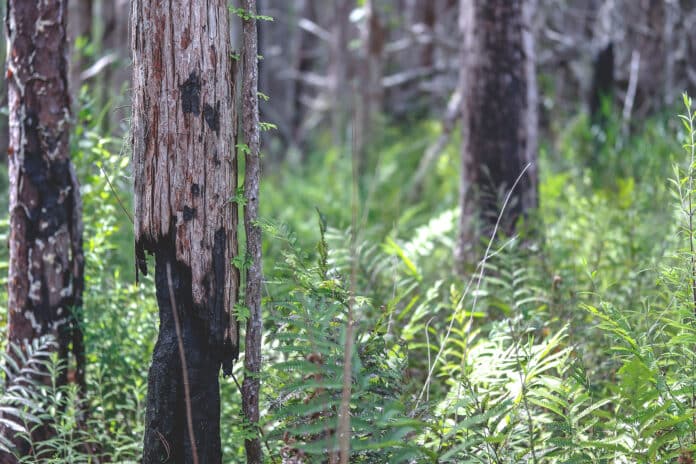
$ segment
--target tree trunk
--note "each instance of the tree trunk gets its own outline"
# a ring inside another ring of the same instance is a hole
[[[231,262],[237,253],[237,205],[231,200],[236,196],[237,180],[236,175],[234,81],[228,10],[226,0],[188,1],[133,0],[131,14],[133,62],[133,112],[132,116],[136,255],[139,271],[147,273],[146,251],[155,255],[155,279],[160,316],[160,329],[149,374],[143,463],[220,463],[222,459],[219,424],[220,404],[218,378],[220,367],[229,374],[238,354],[238,326],[232,312],[238,292],[239,274]]]
[[[261,446],[259,423],[259,401],[262,335],[261,293],[262,285],[262,244],[261,229],[257,222],[259,210],[260,156],[259,112],[258,95],[258,35],[256,15],[256,0],[242,0],[243,7],[252,18],[243,21],[243,80],[242,91],[244,140],[247,146],[246,155],[244,185],[244,196],[246,201],[244,209],[244,221],[246,236],[246,256],[249,261],[246,277],[245,304],[249,312],[246,331],[244,367],[245,373],[242,388],[243,412],[246,420],[256,432],[255,436],[244,439],[248,464],[263,464],[263,454]]]
[[[82,348],[82,333],[72,310],[81,305],[84,262],[82,246],[81,202],[79,188],[69,154],[70,112],[66,26],[67,0],[46,0],[41,2],[17,0],[9,0],[7,4],[6,25],[9,54],[7,61],[7,77],[10,135],[8,152],[10,193],[10,253],[8,289],[9,327],[9,341],[17,345],[50,334],[56,339],[59,358],[68,361],[71,347],[75,360],[75,377],[80,386],[84,387],[84,356]],[[57,381],[59,385],[67,383],[67,370],[63,369]],[[29,451],[20,443],[20,454],[25,454]],[[2,462],[14,462],[9,458]]]
[[[106,56],[113,56],[113,62],[105,66],[100,84],[102,105],[109,105],[109,112],[104,116],[103,126],[104,132],[109,133],[121,134],[121,122],[128,118],[128,101],[124,101],[123,94],[128,90],[123,87],[128,81],[129,73],[128,26],[128,0],[105,0],[102,5],[102,9],[104,20],[104,29],[102,37],[102,53]]]
[[[379,12],[373,0],[366,0],[364,6],[366,14],[363,35],[364,48],[363,52],[362,81],[360,87],[361,98],[359,103],[354,145],[357,158],[357,172],[361,174],[366,171],[368,156],[368,148],[373,140],[378,115],[382,107],[383,94],[382,77],[382,57],[385,40],[385,31],[379,17]]]
[[[92,40],[93,0],[70,0],[69,22],[70,38],[73,48],[74,54],[72,63],[70,77],[71,92],[76,102],[79,95],[81,84],[80,74],[85,68],[87,61],[83,51],[75,48],[78,38],[86,40],[89,44]]]
[[[429,40],[421,46],[420,65],[425,68],[429,68],[435,66],[435,40],[433,37],[435,33],[435,29],[437,18],[436,10],[437,8],[437,4],[436,0],[420,0],[419,5],[422,21],[424,28],[424,32],[430,36]]]
[[[334,145],[341,147],[345,140],[345,132],[347,128],[347,122],[351,113],[351,105],[347,96],[351,94],[347,88],[348,78],[349,51],[348,47],[350,22],[349,18],[353,5],[353,0],[336,0],[335,12],[330,46],[329,83],[329,93],[333,140]]]
[[[607,98],[612,104],[612,98],[614,82],[614,43],[610,43],[601,50],[595,58],[593,65],[593,77],[590,96],[590,114],[593,121],[602,124],[606,123],[602,110],[602,104]]]
[[[464,46],[462,52],[463,105],[462,109],[463,131],[461,184],[460,191],[461,216],[456,258],[460,266],[472,256],[471,252],[481,233],[489,234],[501,210],[501,200],[513,187],[527,165],[531,164],[514,189],[501,221],[503,231],[512,235],[518,219],[537,204],[536,170],[534,165],[537,154],[537,101],[534,65],[535,58],[531,28],[531,0],[462,0],[460,26],[464,35]],[[477,227],[475,217],[475,210],[485,227]]]
[[[9,136],[8,119],[5,114],[0,114],[0,154],[5,154],[7,151],[9,141],[8,134]],[[7,106],[7,79],[0,79],[0,108]],[[6,37],[4,33],[0,35],[0,63],[5,63],[6,59]],[[6,2],[0,2],[0,16],[5,17]],[[0,157],[4,166],[7,162],[7,158],[1,155]]]
[[[292,97],[290,113],[291,115],[291,129],[293,147],[298,149],[301,163],[305,156],[304,150],[300,149],[304,146],[306,135],[305,124],[306,114],[305,105],[302,98],[306,98],[306,88],[301,79],[293,79],[292,86],[293,90],[289,93]],[[303,30],[299,30],[294,59],[293,68],[298,76],[300,76],[312,70],[315,64],[312,55],[312,51],[317,47],[317,43],[316,37]],[[302,9],[298,9],[298,23],[301,18],[305,18],[316,23],[316,17],[315,4],[314,0],[302,0]]]

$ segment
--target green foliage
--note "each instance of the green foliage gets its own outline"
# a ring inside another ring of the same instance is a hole
[[[268,355],[272,361],[265,384],[269,394],[268,439],[283,445],[280,454],[287,458],[294,456],[318,462],[338,448],[334,433],[337,426],[337,411],[343,385],[342,370],[346,355],[343,351],[349,293],[346,275],[332,265],[328,255],[320,250],[326,250],[325,230],[322,225],[318,262],[312,263],[297,245],[296,239],[283,228],[269,225],[265,231],[277,234],[286,245],[283,265],[279,270],[284,282],[292,282],[289,290],[283,285],[279,296],[271,296],[267,305],[269,309],[268,323],[276,327],[266,341],[274,348]],[[357,341],[353,359],[351,417],[353,434],[351,462],[405,462],[422,453],[403,438],[422,427],[420,421],[408,417],[408,398],[404,396],[403,372],[406,368],[407,354],[403,346],[378,327],[374,327],[368,315],[375,311],[367,299],[355,296]]]
[[[694,295],[695,120],[691,100],[684,98],[687,111],[679,125],[659,117],[629,132],[608,113],[599,125],[580,115],[544,147],[540,163],[540,208],[529,219],[538,223],[539,237],[501,237],[491,243],[490,253],[465,276],[454,276],[452,258],[458,219],[457,200],[459,141],[454,139],[431,169],[421,192],[414,196],[409,183],[427,145],[438,136],[438,125],[429,121],[385,130],[368,150],[365,173],[358,181],[358,238],[352,247],[351,160],[345,147],[330,147],[325,134],[315,136],[302,162],[288,160],[267,170],[262,195],[265,272],[262,423],[249,425],[242,418],[237,380],[242,375],[240,362],[232,379],[221,379],[223,447],[227,463],[243,461],[243,439],[261,434],[269,462],[324,463],[337,448],[336,431],[346,357],[351,356],[351,462],[376,463],[579,463],[688,462],[696,449],[696,303]],[[49,439],[32,443],[36,452],[22,462],[137,462],[141,449],[147,369],[157,331],[157,309],[149,277],[136,287],[132,247],[130,175],[122,141],[101,135],[101,113],[84,93],[72,143],[72,155],[81,181],[85,215],[86,293],[80,316],[86,337],[88,390],[81,396],[74,385],[56,387],[55,376],[59,369],[46,339],[4,358],[3,423],[30,438],[29,430],[48,420],[57,433]],[[346,314],[352,300],[355,317],[355,351],[345,354]],[[38,364],[52,372],[54,381],[38,383],[21,373]],[[232,311],[243,326],[250,310],[240,303]],[[241,189],[229,200],[243,207],[246,201]],[[241,254],[232,263],[243,271],[249,259]],[[0,268],[6,270],[6,250],[0,248]],[[0,234],[7,239],[7,219],[0,221]],[[0,450],[11,447],[0,437]]]
[[[244,21],[248,21],[252,20],[259,21],[273,21],[275,18],[268,16],[264,15],[254,14],[242,8],[234,7],[229,7],[230,12],[238,17]]]

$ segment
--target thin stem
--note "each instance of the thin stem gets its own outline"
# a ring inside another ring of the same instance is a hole
[[[515,349],[515,357],[517,366],[518,374],[520,380],[522,399],[527,418],[527,422],[530,442],[530,450],[532,454],[532,459],[535,464],[539,463],[536,454],[534,436],[534,424],[528,402],[527,395],[526,384],[527,376],[523,373],[523,369],[520,360],[519,339],[518,341],[510,319],[508,318],[507,322]]]
[[[485,271],[485,265],[488,259],[492,256],[491,251],[492,245],[499,229],[502,218],[509,203],[512,195],[520,181],[533,164],[529,162],[521,172],[507,194],[494,228],[488,243],[484,256],[477,266],[478,274],[470,278],[464,291],[455,308],[455,313],[452,317],[445,336],[431,367],[423,387],[416,402],[415,408],[416,410],[424,396],[426,391],[429,387],[435,369],[445,349],[446,343],[450,336],[456,319],[456,313],[462,309],[464,300],[468,294],[475,279],[477,280],[477,290],[479,289],[482,282]],[[478,299],[479,292],[475,292],[472,308],[470,313],[469,322],[472,323]],[[471,329],[470,325],[467,330],[467,341]]]
[[[359,194],[358,189],[358,172],[359,168],[355,143],[357,134],[353,133],[352,142],[352,199],[351,203],[352,219],[350,252],[351,258],[351,277],[346,326],[343,373],[343,387],[338,419],[339,459],[340,464],[348,464],[350,459],[350,441],[351,437],[350,428],[350,401],[352,393],[352,355],[354,344],[354,309],[357,280],[358,258],[356,248],[357,243],[358,211]],[[353,127],[354,133],[356,125],[354,120]]]

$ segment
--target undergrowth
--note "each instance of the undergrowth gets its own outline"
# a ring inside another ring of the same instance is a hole
[[[696,444],[696,311],[694,253],[694,118],[691,101],[685,97],[687,112],[680,127],[657,118],[626,137],[611,117],[599,128],[580,116],[542,151],[538,237],[495,237],[485,258],[464,279],[453,274],[452,252],[457,222],[458,141],[454,139],[434,166],[416,202],[408,182],[429,140],[437,136],[435,124],[423,123],[402,131],[390,130],[371,151],[370,172],[361,180],[357,245],[351,252],[350,159],[339,149],[308,155],[303,167],[289,165],[269,172],[263,191],[265,245],[265,329],[261,431],[269,463],[321,463],[331,459],[337,449],[336,430],[346,356],[351,356],[351,463],[619,463],[692,462]],[[32,443],[35,452],[22,462],[138,462],[141,449],[147,369],[157,329],[156,306],[150,280],[134,285],[128,156],[120,141],[99,135],[100,118],[86,100],[73,136],[72,153],[82,184],[85,220],[86,290],[80,317],[85,332],[88,388],[81,396],[74,385],[58,387],[53,383],[20,382],[22,366],[39,363],[54,374],[61,368],[50,354],[50,339],[25,348],[21,359],[5,356],[2,407],[4,426],[14,427],[29,439],[36,423],[50,421],[56,433],[48,440]],[[239,462],[243,456],[243,440],[257,431],[242,421],[237,380],[242,374],[239,366],[233,378],[223,380],[222,439],[226,462]],[[343,353],[350,292],[354,290],[355,352]],[[350,280],[353,267],[358,270],[353,289]]]

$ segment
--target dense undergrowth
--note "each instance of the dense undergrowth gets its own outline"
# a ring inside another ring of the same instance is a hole
[[[411,191],[413,173],[427,144],[438,136],[436,123],[422,122],[405,129],[388,129],[370,151],[370,168],[360,180],[357,229],[351,232],[353,178],[349,153],[324,146],[318,138],[300,166],[289,162],[267,166],[263,191],[266,280],[262,427],[268,462],[324,462],[333,446],[343,378],[345,323],[352,285],[355,289],[356,348],[352,356],[352,462],[377,463],[421,462],[446,463],[691,462],[696,445],[696,302],[694,298],[693,204],[694,135],[690,100],[688,114],[682,121],[671,115],[653,118],[627,135],[611,117],[601,129],[582,116],[550,130],[540,161],[540,207],[532,220],[539,224],[536,237],[494,237],[486,256],[463,280],[453,274],[452,252],[457,220],[458,140],[453,140],[436,162],[418,196]],[[48,442],[35,443],[36,456],[25,462],[137,462],[141,443],[147,369],[157,329],[156,306],[149,277],[134,284],[128,155],[121,142],[100,134],[100,119],[86,99],[73,137],[73,155],[83,187],[87,273],[85,301],[82,311],[88,356],[88,393],[82,398],[73,386],[5,385],[3,401],[16,417],[16,427],[28,430],[47,414],[58,434]],[[238,387],[235,378],[223,380],[223,443],[226,462],[241,462],[244,437],[257,431],[242,421]],[[30,349],[26,363],[49,363],[44,345]],[[5,369],[22,370],[8,356]]]

